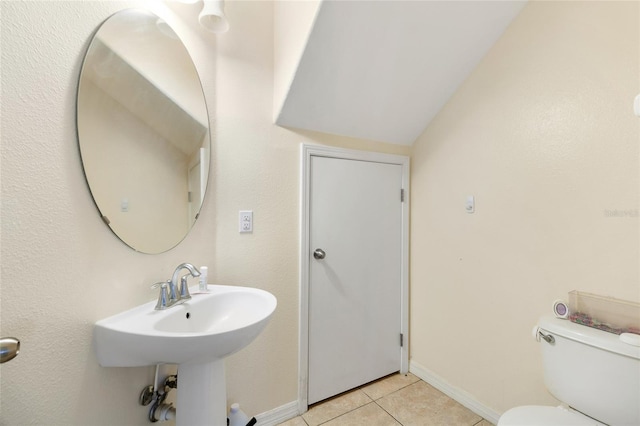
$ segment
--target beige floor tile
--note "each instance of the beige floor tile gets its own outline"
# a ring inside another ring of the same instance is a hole
[[[299,416],[282,423],[281,423],[277,426],[308,426],[301,416]]]
[[[462,425],[472,426],[483,419],[423,381],[419,381],[378,400],[377,403],[388,412],[404,426],[452,425],[464,426]]]
[[[308,411],[302,415],[303,418],[309,426],[316,426],[333,419],[348,412],[372,402],[372,400],[362,391],[358,389],[326,401],[313,407]]]
[[[374,400],[376,400],[387,395],[416,382],[421,379],[410,373],[406,375],[397,373],[386,377],[376,381],[361,388],[368,396]]]
[[[334,419],[328,422],[323,424],[323,426],[402,426],[395,419],[374,402],[368,404]]]

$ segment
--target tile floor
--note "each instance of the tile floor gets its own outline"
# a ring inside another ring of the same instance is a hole
[[[492,424],[445,395],[417,377],[409,373],[408,375],[394,374],[312,406],[307,412],[300,416],[281,424],[280,426],[356,426],[360,425],[375,426],[426,426],[431,425],[454,426],[488,426]]]

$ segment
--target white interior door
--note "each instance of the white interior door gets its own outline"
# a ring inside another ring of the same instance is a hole
[[[201,179],[201,163],[198,161],[190,166],[188,174],[188,189],[189,193],[188,202],[188,221],[189,219],[188,227],[190,228],[195,222],[202,202]]]
[[[314,403],[401,369],[401,357],[403,246],[403,205],[400,197],[403,184],[403,165],[317,156],[311,156],[309,176],[309,246],[308,325],[309,329],[308,350],[308,404]]]

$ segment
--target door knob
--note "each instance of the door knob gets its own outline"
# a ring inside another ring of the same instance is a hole
[[[318,260],[321,260],[325,258],[326,254],[322,249],[319,248],[315,250],[313,254],[314,258]]]
[[[17,356],[19,352],[20,348],[20,342],[18,339],[11,337],[5,337],[0,339],[0,364],[11,360]]]

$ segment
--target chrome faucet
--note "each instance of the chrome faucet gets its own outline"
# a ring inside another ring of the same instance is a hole
[[[159,282],[153,285],[152,288],[160,288],[160,293],[154,310],[163,310],[175,305],[183,302],[191,298],[188,288],[188,284],[187,281],[189,276],[197,277],[200,276],[200,271],[190,263],[181,263],[175,270],[170,280]],[[187,269],[190,273],[183,275],[180,279],[180,284],[178,288],[177,283],[178,277],[182,269]]]
[[[196,277],[200,276],[200,271],[196,267],[191,264],[187,263],[181,263],[175,270],[172,276],[169,287],[170,287],[170,302],[173,301],[172,305],[182,300],[187,300],[191,298],[190,294],[188,289],[187,280],[189,276]],[[189,274],[183,275],[180,281],[180,287],[178,288],[178,292],[176,292],[176,289],[178,277],[182,269],[187,269],[189,272]]]

